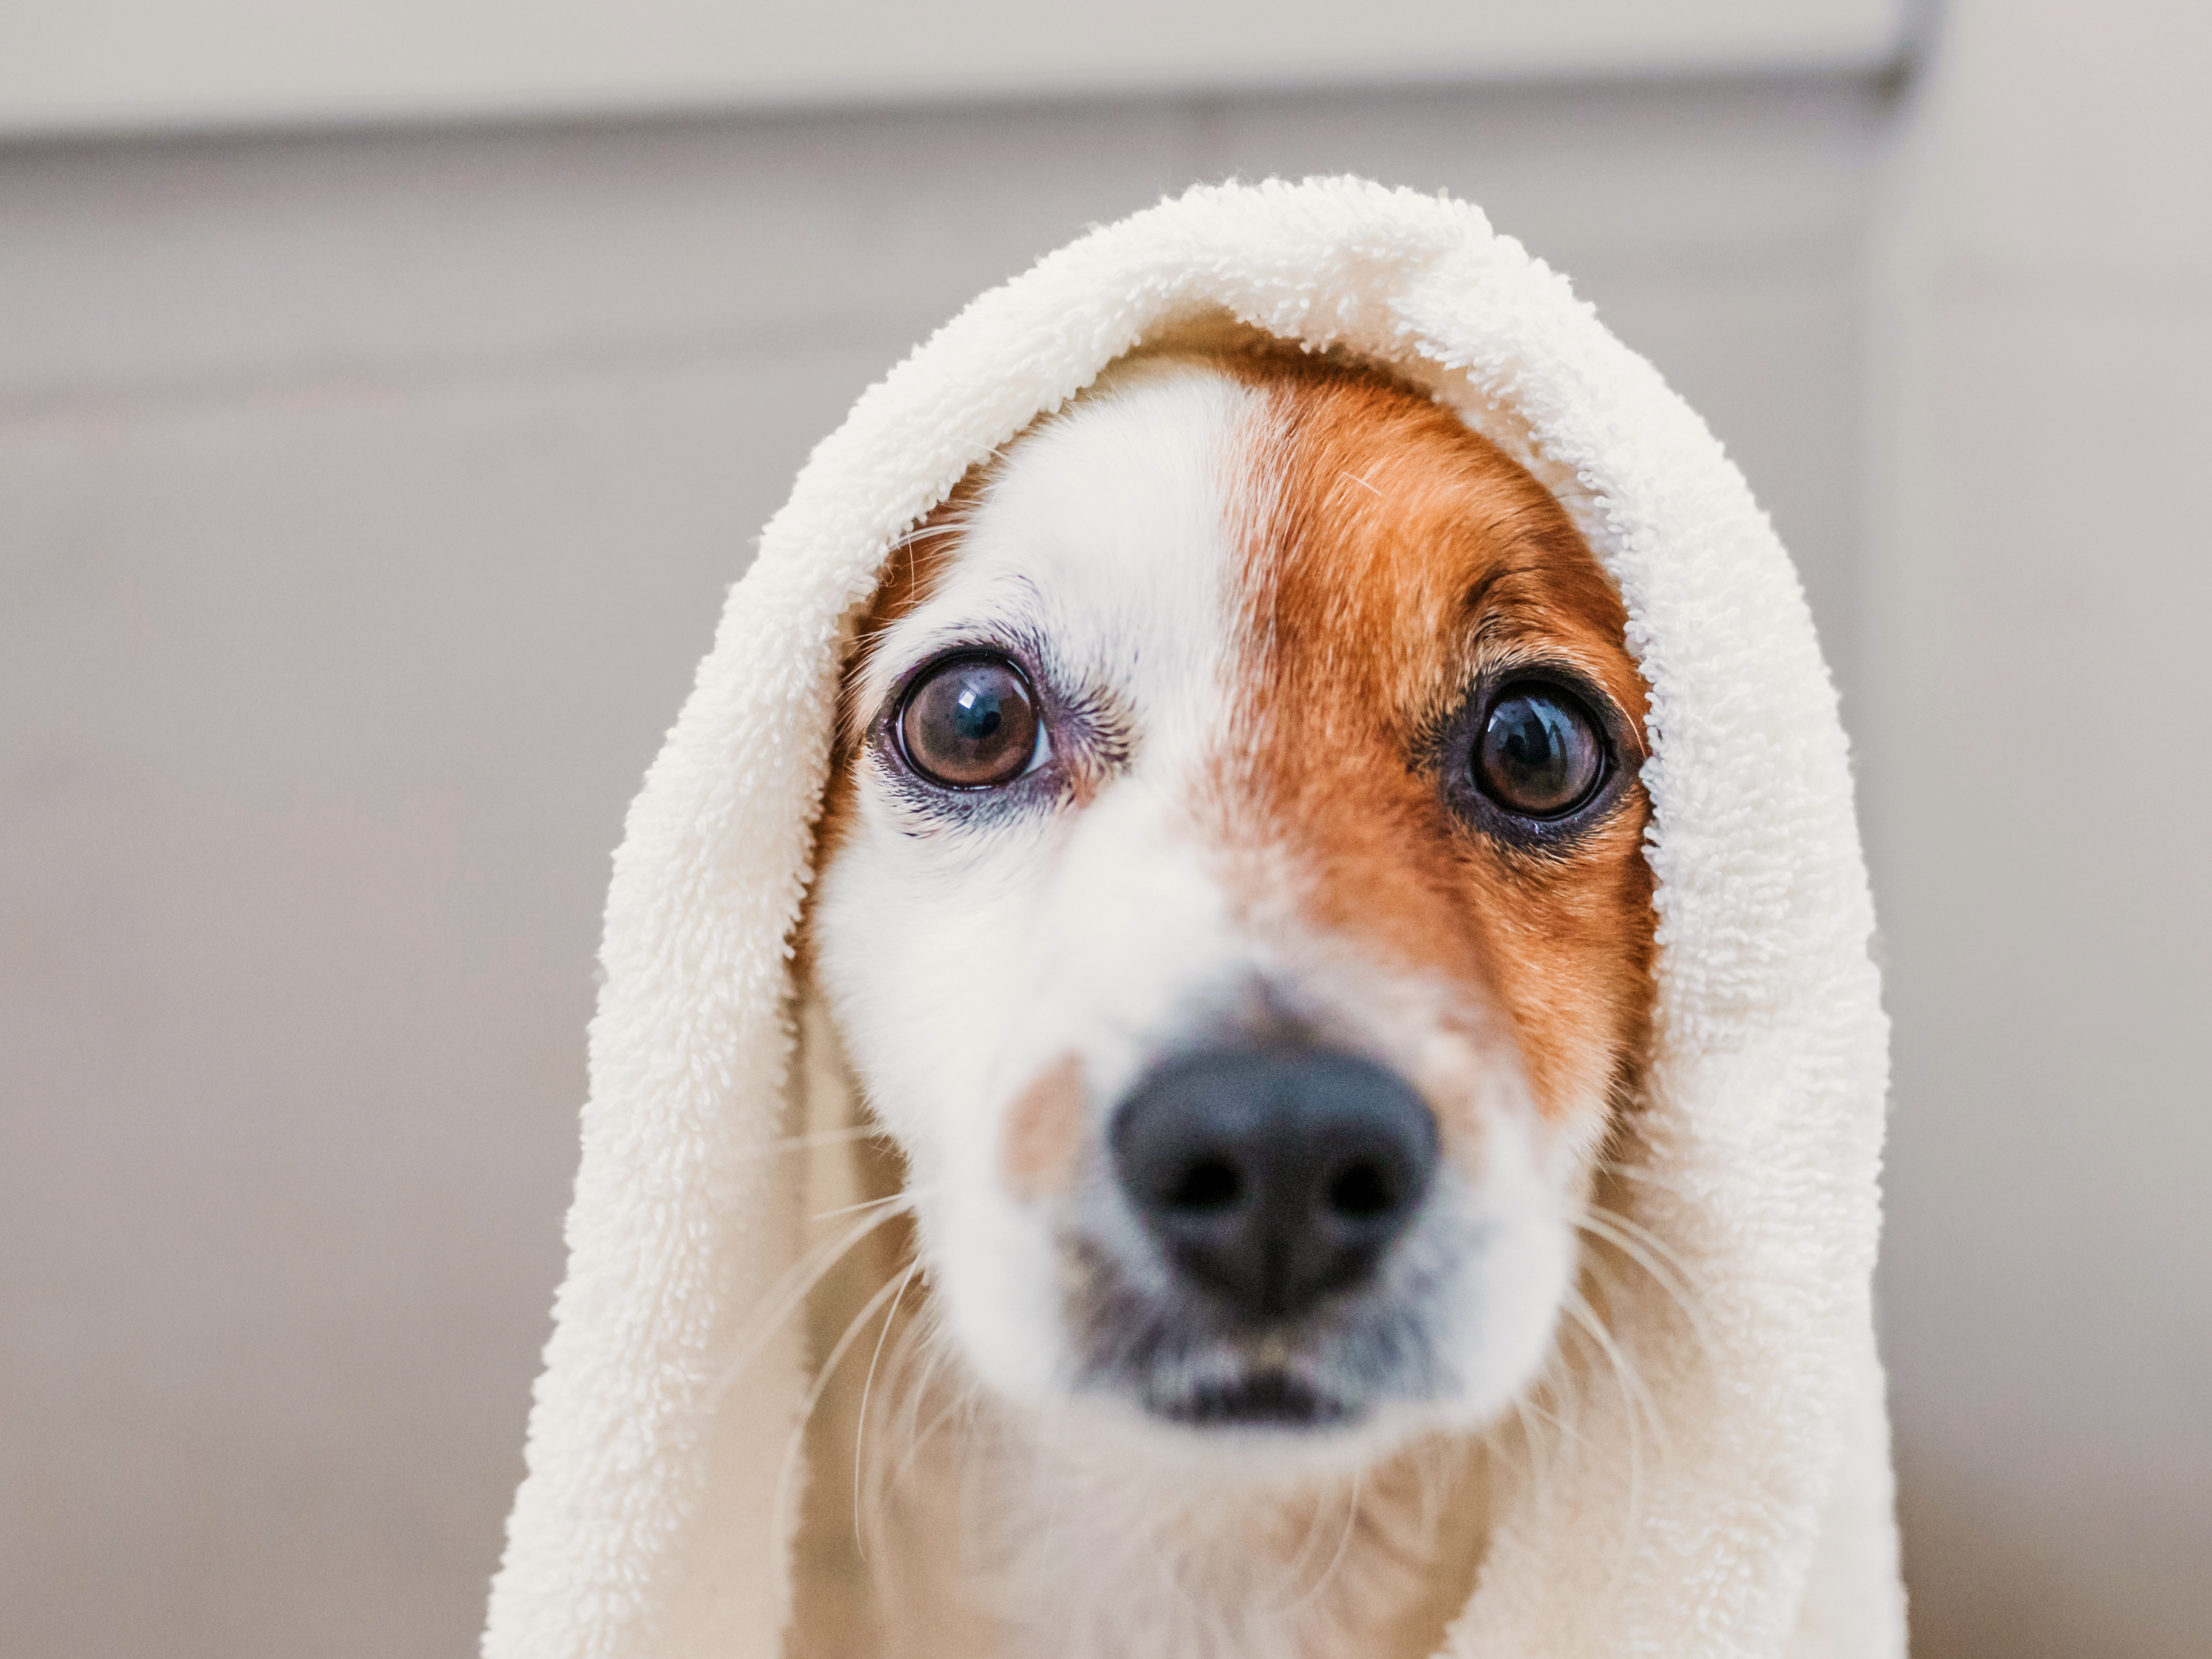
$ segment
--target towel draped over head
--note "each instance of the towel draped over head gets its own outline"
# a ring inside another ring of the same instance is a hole
[[[890,547],[996,448],[1135,347],[1224,316],[1298,345],[1363,356],[1431,391],[1559,495],[1626,600],[1629,646],[1648,684],[1657,959],[1652,1058],[1624,1148],[1628,1208],[1697,1297],[1692,1333],[1651,1275],[1614,1299],[1613,1332],[1644,1390],[1591,1389],[1565,1470],[1498,1492],[1489,1552],[1445,1651],[1484,1659],[1595,1659],[1626,1655],[1863,1659],[1904,1653],[1886,1421],[1869,1310],[1886,1084],[1886,1027],[1868,948],[1872,917],[1837,705],[1798,580],[1771,524],[1704,422],[1549,270],[1466,204],[1340,179],[1200,188],[1078,240],[975,301],[874,386],[812,454],[727,605],[693,690],[629,812],[611,880],[569,1249],[483,1646],[488,1659],[761,1659],[780,1652],[792,1603],[789,1540],[775,1493],[807,1377],[798,1322],[726,1383],[799,1248],[805,1218],[787,1161],[764,1154],[795,1121],[793,933],[807,889],[842,664]]]

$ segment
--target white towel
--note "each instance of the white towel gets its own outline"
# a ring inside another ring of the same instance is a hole
[[[1480,1580],[1445,1650],[1480,1659],[1577,1659],[1631,1655],[1864,1659],[1904,1653],[1884,1407],[1870,1318],[1887,1036],[1868,949],[1872,915],[1835,696],[1791,563],[1739,472],[1699,418],[1549,270],[1468,205],[1347,179],[1201,188],[1080,239],[974,303],[864,396],[809,460],[729,602],[692,692],[629,813],[610,895],[569,1254],[483,1647],[489,1659],[760,1659],[778,1653],[791,1602],[789,1548],[773,1510],[779,1468],[805,1383],[796,1328],[722,1389],[763,1298],[794,1258],[803,1220],[788,1162],[763,1153],[794,1121],[793,932],[807,885],[840,664],[890,545],[997,447],[1136,345],[1223,313],[1285,339],[1368,356],[1434,392],[1561,495],[1626,599],[1631,647],[1651,689],[1650,787],[1660,949],[1649,1097],[1629,1144],[1631,1212],[1694,1280],[1702,1332],[1689,1334],[1653,1280],[1614,1300],[1614,1334],[1650,1392],[1589,1390],[1574,1455],[1547,1482],[1504,1485]]]

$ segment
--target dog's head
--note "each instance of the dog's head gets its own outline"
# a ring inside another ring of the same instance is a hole
[[[906,1153],[929,1281],[956,1346],[1000,1395],[1155,1425],[1161,1444],[1296,1435],[1333,1446],[1484,1421],[1541,1367],[1574,1273],[1576,1211],[1644,1040],[1652,943],[1640,679],[1626,648],[1622,605],[1561,507],[1521,467],[1434,402],[1369,371],[1266,353],[1136,360],[1012,444],[898,550],[848,672],[811,941],[817,974],[872,1107]]]

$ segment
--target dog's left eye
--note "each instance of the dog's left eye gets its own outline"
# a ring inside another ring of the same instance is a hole
[[[897,721],[902,748],[912,768],[933,782],[952,788],[988,788],[1008,783],[1029,770],[1042,750],[1041,725],[1035,697],[1026,679],[1012,661],[994,655],[966,653],[925,668],[908,691]]]
[[[1576,697],[1544,684],[1509,686],[1492,705],[1485,720],[1471,760],[1479,787],[1509,811],[1534,819],[1556,818],[1568,813],[1589,798],[1604,774],[1605,750],[1596,720]]]

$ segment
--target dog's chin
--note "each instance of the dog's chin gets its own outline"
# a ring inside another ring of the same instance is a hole
[[[1062,1407],[1065,1426],[1082,1425],[1077,1435],[1091,1455],[1181,1487],[1254,1491],[1352,1477],[1443,1425],[1430,1407],[1399,1401],[1364,1401],[1326,1395],[1280,1373],[1259,1373],[1180,1395],[1170,1402],[1089,1389],[1069,1398]]]

